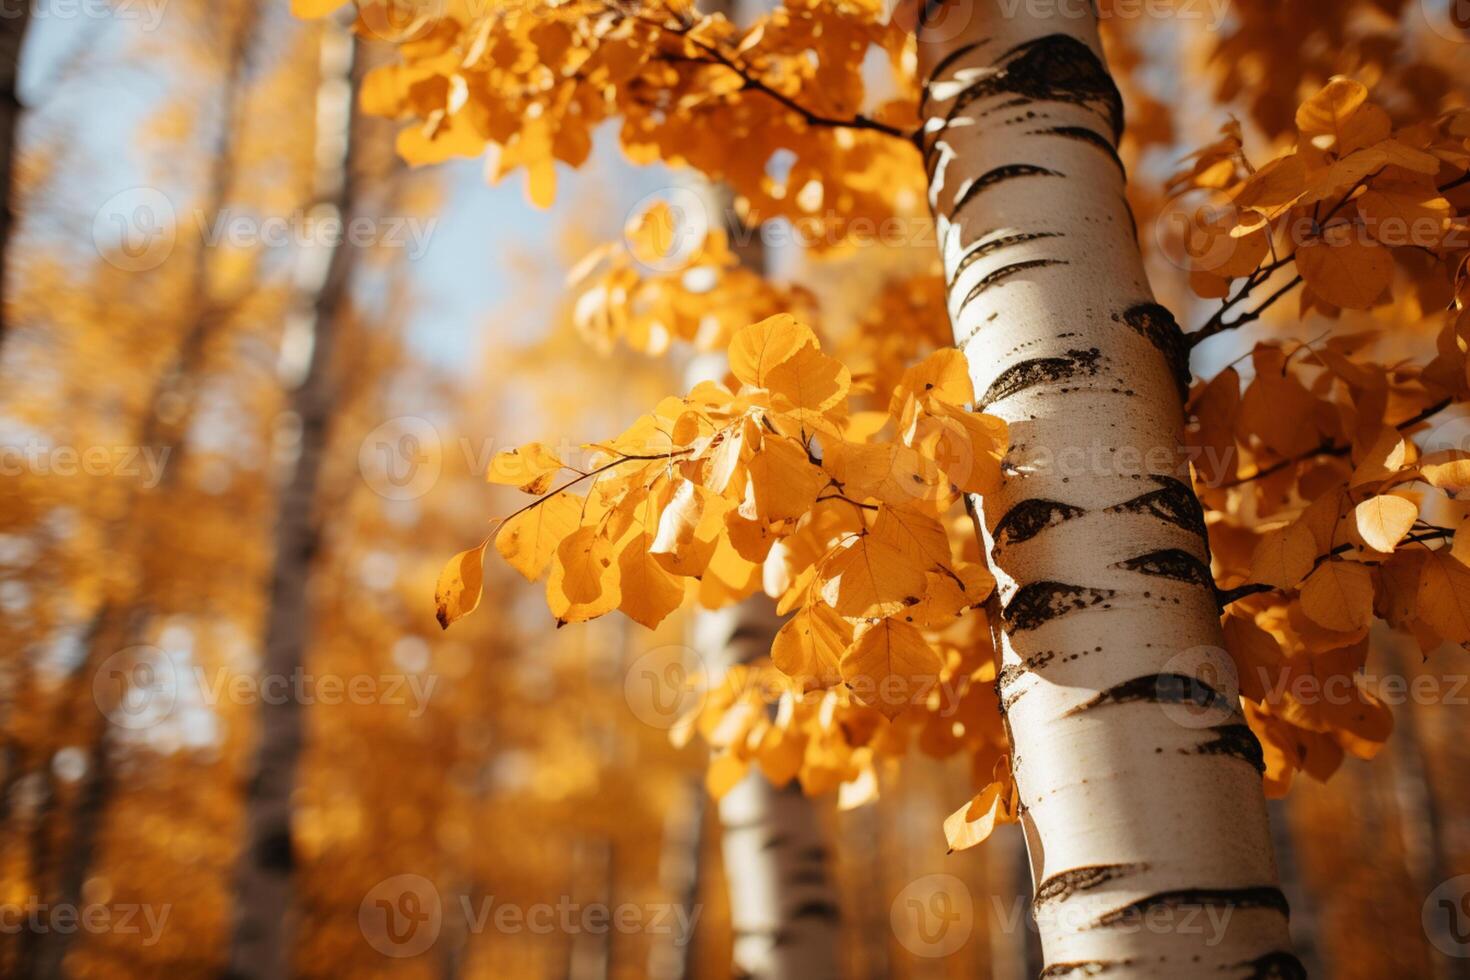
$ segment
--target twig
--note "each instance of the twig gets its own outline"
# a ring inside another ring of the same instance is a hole
[[[1311,450],[1297,455],[1285,458],[1258,470],[1252,475],[1220,484],[1220,489],[1228,489],[1269,476],[1291,465],[1322,456],[1340,456],[1348,454],[1351,449],[1351,445],[1338,443],[1328,440]],[[1396,424],[1395,428],[1404,431],[1442,411],[1452,403],[1452,398],[1445,398],[1425,408],[1415,415]]]
[[[1253,309],[1242,314],[1232,321],[1226,322],[1220,318],[1214,317],[1201,328],[1187,336],[1188,345],[1191,349],[1208,338],[1225,331],[1232,330],[1259,319],[1268,308],[1303,281],[1301,276],[1297,275],[1269,296]],[[1251,286],[1243,292],[1249,292]]]
[[[774,88],[748,71],[746,66],[727,56],[716,47],[689,35],[687,26],[681,30],[645,16],[618,11],[620,15],[626,16],[645,25],[678,38],[703,52],[708,59],[686,58],[681,59],[692,63],[722,66],[736,73],[744,82],[743,88],[763,93],[803,118],[811,126],[865,130],[879,133],[912,143],[914,135],[861,114],[845,119],[822,115],[802,105],[789,96]]]

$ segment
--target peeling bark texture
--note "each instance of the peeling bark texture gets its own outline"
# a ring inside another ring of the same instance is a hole
[[[1012,739],[1047,977],[1227,978],[1303,976],[1289,945],[1286,901],[1278,888],[1260,776],[1260,750],[1234,702],[1199,679],[1207,666],[1218,679],[1234,669],[1223,647],[1202,516],[1181,447],[1188,353],[1174,318],[1155,302],[1144,272],[1115,145],[1122,130],[1122,101],[1102,59],[1095,14],[1085,5],[1008,5],[995,0],[949,0],[956,6],[919,35],[924,90],[922,139],[957,345],[966,352],[985,410],[1008,421],[1013,437],[1001,488],[972,507],[1000,586],[1003,666],[998,684]]]
[[[733,977],[757,980],[836,980],[840,975],[838,960],[840,921],[836,890],[830,874],[830,857],[815,808],[795,781],[778,790],[760,772],[753,772],[719,801],[718,809],[733,931]],[[766,654],[780,622],[769,599],[759,594],[734,607],[700,614],[695,625],[696,648],[707,652],[712,676]]]

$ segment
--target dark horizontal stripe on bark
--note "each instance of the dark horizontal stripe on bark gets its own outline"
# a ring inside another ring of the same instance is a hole
[[[962,58],[979,49],[989,42],[990,38],[983,38],[974,42],[960,46],[947,54],[936,63],[923,86],[919,109],[921,114],[933,97],[932,88],[935,84],[943,80],[944,73]]]
[[[1231,756],[1246,762],[1259,773],[1265,773],[1265,764],[1262,749],[1256,737],[1247,724],[1237,723],[1212,727],[1208,730],[1214,737],[1191,750],[1182,750],[1190,754]]]
[[[1280,912],[1284,916],[1289,916],[1289,904],[1280,889],[1273,886],[1254,886],[1234,889],[1186,889],[1156,893],[1104,914],[1093,923],[1093,927],[1105,927],[1117,924],[1134,924],[1158,908],[1166,910],[1196,907],[1212,907],[1232,909],[1266,909]]]
[[[1039,980],[1072,980],[1076,978],[1100,976],[1110,970],[1131,965],[1133,961],[1129,959],[1105,961],[1098,960],[1071,962],[1054,964],[1045,968],[1039,975]]]
[[[969,291],[959,305],[956,316],[960,315],[968,305],[986,291],[1023,272],[1035,269],[1069,264],[1063,260],[1045,259],[1034,259],[1011,264],[1000,268],[986,275]]]
[[[1232,980],[1306,980],[1308,975],[1305,968],[1296,956],[1288,952],[1279,951],[1268,954],[1255,960],[1237,964],[1237,968],[1247,971]]]
[[[1023,501],[1010,508],[997,524],[994,533],[997,546],[1002,547],[1029,540],[1048,528],[1085,514],[1086,510],[1082,507],[1044,498],[1032,498]]]
[[[1123,133],[1123,104],[1121,96],[1109,72],[1095,53],[1080,40],[1065,34],[1052,34],[1020,44],[999,56],[994,74],[983,77],[957,95],[949,117],[977,99],[1014,94],[1025,100],[1061,102],[1089,108],[1106,120],[1116,143]]]
[[[1096,377],[1101,356],[1099,349],[1094,347],[1088,350],[1071,349],[1065,355],[1027,360],[1013,365],[1005,370],[993,381],[977,404],[977,408],[982,410],[998,401],[1039,385],[1061,383],[1081,376]]]
[[[1202,506],[1191,487],[1175,477],[1154,475],[1152,478],[1160,488],[1108,508],[1109,513],[1147,514],[1198,535],[1207,542],[1207,530]]]
[[[835,904],[822,900],[803,903],[788,915],[785,920],[788,923],[796,922],[804,919],[814,919],[822,921],[837,921],[840,917],[840,913]]]
[[[1006,235],[986,240],[982,240],[973,246],[963,255],[950,275],[950,285],[953,286],[963,272],[976,261],[1002,249],[1038,240],[1065,237],[1059,232],[1026,232]]]
[[[1014,691],[1008,690],[1029,672],[1042,669],[1054,660],[1057,655],[1052,651],[1043,651],[1026,659],[1022,664],[1005,666],[999,672],[995,684],[995,688],[1002,716],[1029,688]]]
[[[1193,705],[1203,708],[1213,708],[1231,712],[1236,707],[1231,700],[1200,679],[1187,675],[1171,673],[1162,673],[1137,677],[1113,686],[1067,712],[1067,715],[1074,715],[1107,704],[1121,704],[1143,702],[1177,705]]]
[[[1103,604],[1116,595],[1115,591],[1042,580],[1020,588],[1003,610],[1002,616],[1007,632],[1019,632],[1037,628],[1052,620],[1072,612]]]
[[[1117,562],[1113,567],[1136,572],[1146,575],[1214,588],[1214,582],[1209,568],[1196,556],[1181,549],[1162,549]]]
[[[1167,309],[1156,303],[1150,302],[1135,305],[1113,319],[1120,319],[1162,353],[1180,391],[1181,399],[1186,399],[1191,381],[1188,344],[1174,317]]]
[[[1126,178],[1126,168],[1113,143],[1104,136],[1084,126],[1065,125],[1030,131],[1027,135],[1051,135],[1085,142],[1104,152]]]
[[[1142,864],[1111,864],[1082,867],[1058,873],[1042,881],[1036,890],[1033,905],[1033,909],[1040,909],[1052,902],[1065,901],[1077,894],[1118,879],[1127,877],[1145,870],[1147,866]]]
[[[985,172],[969,184],[950,209],[951,217],[958,214],[967,204],[983,192],[1009,180],[1037,176],[1062,177],[1062,174],[1044,167],[1023,163],[1017,163],[1000,166]]]

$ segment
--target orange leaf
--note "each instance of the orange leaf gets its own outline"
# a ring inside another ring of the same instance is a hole
[[[483,583],[483,561],[487,540],[476,547],[457,554],[446,565],[439,576],[435,594],[438,620],[442,628],[447,629],[452,623],[474,611],[480,603]]]
[[[1362,564],[1346,561],[1326,561],[1314,571],[1301,589],[1301,604],[1303,612],[1312,620],[1327,629],[1342,632],[1354,632],[1367,628],[1372,616],[1373,588],[1370,571]]]

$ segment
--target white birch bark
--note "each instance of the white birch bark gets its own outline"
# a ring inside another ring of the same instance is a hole
[[[733,933],[733,976],[755,980],[835,980],[839,976],[837,952],[840,924],[835,888],[829,872],[829,854],[815,808],[795,782],[776,789],[759,771],[753,771],[719,801],[718,808]],[[714,675],[767,654],[780,622],[769,599],[759,594],[733,607],[699,614],[695,625],[695,646],[704,653]]]
[[[971,504],[998,579],[1002,608],[1003,670],[998,684],[1011,738],[1048,978],[1297,978],[1305,975],[1289,947],[1286,902],[1277,884],[1260,776],[1261,750],[1239,713],[1230,659],[1224,653],[1202,516],[1181,448],[1188,352],[1173,317],[1155,303],[1145,274],[1115,146],[1123,126],[1121,98],[1102,60],[1095,15],[1086,4],[929,0],[920,16],[923,142],[957,345],[967,353],[981,409],[1007,419],[1013,436],[1001,490]]]

